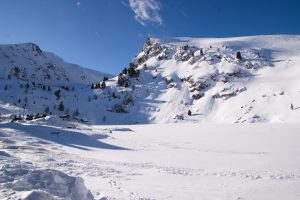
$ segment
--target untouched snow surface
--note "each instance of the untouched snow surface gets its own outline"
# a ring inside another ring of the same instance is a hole
[[[91,195],[82,182],[81,177],[89,190],[90,189],[95,199],[173,199],[240,200],[293,200],[300,199],[300,136],[299,132],[300,124],[174,124],[118,126],[88,126],[74,123],[72,129],[57,127],[53,122],[51,126],[44,121],[37,120],[33,123],[0,123],[0,139],[1,143],[0,160],[0,199],[16,199],[32,195],[34,200],[39,199],[59,199],[63,193],[66,199],[92,199]]]

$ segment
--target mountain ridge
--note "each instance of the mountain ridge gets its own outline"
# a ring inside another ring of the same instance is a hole
[[[51,72],[52,69],[56,67],[58,71],[61,71],[61,77],[54,77],[59,79],[63,78],[64,81],[79,82],[81,80],[71,80],[75,74],[69,74],[69,77],[64,77],[66,72],[67,74],[73,71],[77,72],[77,73],[81,72],[82,76],[88,74],[94,82],[98,76],[105,76],[112,77],[112,75],[105,73],[99,72],[95,70],[82,67],[76,64],[72,64],[65,61],[60,57],[53,53],[41,50],[39,46],[34,43],[28,42],[26,43],[12,44],[4,45],[0,45],[1,59],[2,60],[1,65],[1,70],[4,72],[0,78],[4,79],[5,74],[7,76],[10,74],[6,74],[5,68],[10,68],[15,66],[21,68],[23,68],[23,72],[27,69],[34,67],[39,66],[39,68],[35,68],[35,70],[40,71],[38,70]],[[45,73],[45,80],[50,80],[49,73],[47,76]],[[31,75],[34,73],[30,71]],[[62,65],[64,69],[61,68]],[[30,78],[26,76],[27,79]],[[91,77],[96,76],[93,78]]]
[[[266,36],[254,36],[226,38],[196,38],[180,37],[169,39],[148,38],[141,51],[117,77],[99,77],[94,79],[92,75],[84,81],[77,78],[77,82],[80,86],[73,85],[71,91],[60,87],[61,83],[68,82],[65,78],[60,84],[56,84],[55,91],[61,90],[63,99],[57,97],[53,94],[54,90],[43,95],[47,97],[48,101],[44,100],[44,105],[38,108],[34,105],[27,107],[26,112],[42,112],[48,106],[54,115],[70,115],[79,109],[81,118],[94,124],[119,124],[152,123],[197,122],[251,123],[256,122],[297,122],[299,116],[298,103],[300,106],[299,95],[300,59],[300,35],[268,35]],[[0,96],[2,103],[15,104],[16,107],[21,106],[16,102],[19,97],[11,97],[7,94]],[[31,57],[40,57],[38,48],[33,45],[34,53]],[[65,107],[62,112],[58,108],[61,101]],[[76,75],[83,73],[84,69],[76,71]],[[37,97],[33,92],[31,97],[36,99]],[[22,87],[17,96],[22,94]],[[292,104],[295,109],[291,109]]]

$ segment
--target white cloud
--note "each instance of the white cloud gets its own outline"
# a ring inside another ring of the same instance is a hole
[[[145,25],[150,22],[150,23],[154,23],[159,24],[159,25],[163,23],[162,17],[160,16],[159,12],[161,8],[161,4],[156,0],[129,0],[129,5],[135,14],[135,18],[140,24]]]
[[[78,6],[82,5],[81,4],[81,2],[77,1],[76,4]]]
[[[125,5],[123,6],[128,7],[127,3],[123,1],[121,1],[122,5]]]

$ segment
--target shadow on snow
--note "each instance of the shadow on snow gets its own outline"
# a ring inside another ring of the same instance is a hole
[[[26,134],[26,135],[49,141],[63,145],[71,147],[89,151],[89,148],[96,148],[112,150],[130,150],[130,149],[109,144],[98,141],[99,137],[94,137],[89,135],[74,131],[52,127],[37,125],[26,125],[18,123],[6,123],[4,124],[0,124],[0,130],[3,128],[8,128],[16,130]],[[102,138],[106,138],[108,136],[104,135]]]

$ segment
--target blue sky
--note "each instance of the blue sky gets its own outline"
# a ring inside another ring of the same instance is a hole
[[[57,54],[69,62],[79,64],[86,67],[109,73],[118,74],[140,50],[148,35],[156,37],[174,37],[178,36],[201,37],[229,37],[251,35],[280,34],[300,34],[300,1],[295,0],[175,0],[0,0],[0,44],[28,42],[35,42],[43,49]]]

